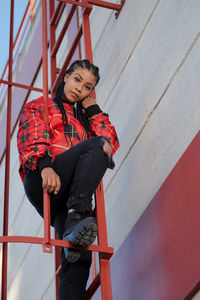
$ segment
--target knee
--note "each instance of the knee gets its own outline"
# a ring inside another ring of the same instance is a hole
[[[113,147],[111,143],[110,143],[108,138],[103,136],[99,136],[92,139],[91,140],[89,144],[91,146],[92,146],[91,148],[89,147],[93,152],[95,157],[97,157],[98,154],[100,157],[105,157],[108,162],[108,168],[113,169],[115,166],[114,162],[112,158],[112,153]],[[103,156],[102,155],[103,153]]]
[[[112,145],[107,139],[106,137],[102,136],[97,136],[99,137],[95,137],[93,141],[96,143],[93,144],[94,148],[94,150],[97,145],[101,151],[100,150],[101,154],[103,149],[103,152],[107,155],[110,160],[112,156],[113,145],[112,147]]]
[[[112,156],[112,152],[113,148],[112,143],[111,145],[108,141],[104,140],[104,142],[103,149],[104,151],[108,156],[110,160]]]

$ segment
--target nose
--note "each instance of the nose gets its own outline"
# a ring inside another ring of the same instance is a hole
[[[80,83],[76,85],[76,89],[80,94],[82,91],[83,87],[84,86]]]

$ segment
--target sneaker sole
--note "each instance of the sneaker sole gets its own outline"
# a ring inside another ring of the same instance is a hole
[[[64,249],[65,257],[69,263],[74,263],[78,261],[80,257],[80,251],[75,249],[65,248]]]
[[[84,247],[89,245],[93,243],[97,235],[98,231],[97,223],[95,218],[91,217],[88,217],[77,224],[77,225],[74,229],[71,234],[63,238],[64,241],[70,241],[73,245],[78,246],[82,246]],[[75,249],[64,248],[65,254],[66,259],[70,262],[76,262],[80,257],[80,251]]]

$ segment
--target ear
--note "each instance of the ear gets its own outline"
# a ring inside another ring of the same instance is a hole
[[[69,78],[69,74],[65,74],[64,79],[65,84],[68,78]]]

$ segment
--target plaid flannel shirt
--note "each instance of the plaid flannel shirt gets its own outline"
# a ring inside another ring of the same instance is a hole
[[[44,116],[45,106],[43,96],[30,102],[25,105],[20,117],[19,128],[17,136],[17,142],[19,154],[20,166],[20,175],[23,181],[24,175],[25,167],[35,170],[37,167],[37,163],[38,159],[46,155],[48,155],[54,162],[55,156],[67,150],[73,146],[90,137],[86,133],[84,128],[79,120],[75,117],[69,104],[64,102],[63,104],[68,118],[68,126],[66,132],[64,129],[62,115],[59,109],[52,99],[48,97],[48,118],[49,126],[47,129],[47,125],[44,120]],[[111,125],[108,114],[102,112],[96,104],[97,110],[93,105],[86,110],[86,116],[91,128],[96,135],[97,136],[104,136],[108,138],[113,146],[113,154],[118,150],[119,143],[114,126]]]

